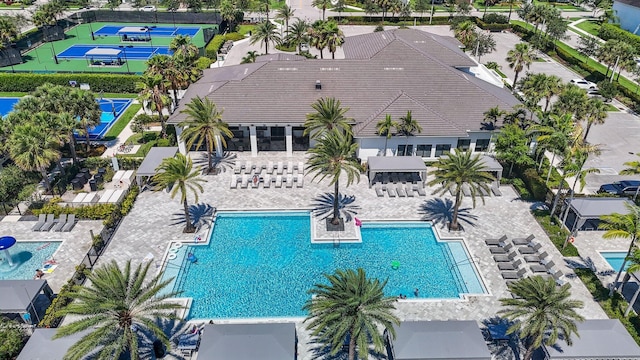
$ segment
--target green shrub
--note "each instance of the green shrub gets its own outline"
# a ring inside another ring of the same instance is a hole
[[[130,188],[129,192],[124,199],[121,205],[120,210],[121,215],[124,216],[128,214],[132,208],[135,201],[140,191],[139,187],[135,185]]]
[[[532,199],[540,201],[544,201],[548,190],[543,179],[540,177],[535,168],[527,168],[522,174],[522,179],[530,192]]]
[[[58,293],[49,306],[46,310],[45,314],[37,326],[46,328],[57,327],[62,318],[56,315],[63,307],[70,303],[72,299],[71,299],[69,295],[72,289],[73,279],[70,279],[67,283],[63,285]]]
[[[235,32],[231,32],[224,35],[225,39],[225,41],[231,40],[232,41],[237,41],[241,40],[245,38],[245,36],[239,33]]]
[[[631,33],[627,31],[620,28],[619,25],[611,24],[602,24],[598,32],[599,37],[605,40],[616,39],[627,43],[635,47],[637,53],[640,53],[640,36]]]
[[[569,242],[564,249],[562,248],[566,241],[570,233],[564,228],[551,221],[549,214],[549,211],[543,210],[534,210],[532,212],[537,221],[541,225],[552,242],[561,253],[564,256],[579,256],[577,248]]]
[[[64,207],[59,205],[60,200],[59,198],[55,198],[48,202],[40,209],[33,209],[33,215],[48,214],[53,214],[57,217],[61,214],[75,214],[76,217],[80,219],[86,219],[93,220],[106,219],[111,213],[115,211],[116,205],[114,204],[100,204],[86,205],[78,207],[72,207],[68,206]]]
[[[212,62],[210,58],[203,56],[201,58],[200,56],[196,62],[196,68],[200,70],[208,69],[210,66]]]
[[[97,157],[89,157],[84,160],[83,165],[85,167],[91,170],[96,170],[99,168],[103,168],[107,167],[111,165],[111,161],[109,158]]]
[[[504,15],[496,13],[488,13],[483,17],[482,21],[488,24],[508,24],[508,17]]]
[[[385,30],[383,26],[382,25],[378,25],[374,30],[374,32],[380,32]]]
[[[225,35],[219,34],[214,36],[209,43],[205,46],[205,56],[213,61],[217,61],[217,55],[219,51],[222,46],[227,40],[236,41],[244,39],[244,35],[238,33],[232,32],[234,33],[223,34]]]
[[[284,44],[280,44],[276,45],[276,49],[287,52],[295,52],[297,49],[295,45],[288,44],[282,43]]]
[[[92,91],[98,92],[127,93],[136,93],[136,82],[140,81],[140,76],[134,75],[100,74],[81,73],[69,74],[45,74],[23,73],[0,73],[0,92],[24,91],[28,89],[33,89],[46,83],[68,86],[70,81],[75,81],[79,84],[86,83],[90,85]]]
[[[518,178],[502,178],[501,183],[514,185],[513,186],[519,194],[522,199],[530,199],[531,195],[529,191],[525,185],[522,179]]]

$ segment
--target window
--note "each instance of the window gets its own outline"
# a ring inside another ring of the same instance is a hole
[[[412,156],[413,150],[413,145],[398,145],[397,152],[397,156]]]
[[[431,155],[432,145],[417,145],[417,147],[416,156],[425,157],[431,157]]]
[[[478,152],[483,152],[488,150],[490,139],[478,139],[477,141],[476,139],[475,151]]]
[[[457,149],[459,149],[461,151],[465,151],[469,150],[471,141],[470,139],[459,139],[457,145]]]
[[[450,144],[442,144],[440,145],[436,145],[436,147],[435,156],[438,157],[442,156],[446,151],[446,153],[450,152],[451,146]]]

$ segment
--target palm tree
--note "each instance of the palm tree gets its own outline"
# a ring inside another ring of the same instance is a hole
[[[135,85],[140,92],[138,98],[142,104],[146,104],[151,111],[156,111],[158,114],[158,118],[161,124],[162,131],[161,132],[163,138],[166,134],[166,128],[163,110],[169,106],[171,99],[166,94],[164,90],[166,88],[167,82],[161,75],[145,75],[140,79],[142,80]]]
[[[68,111],[78,119],[78,128],[81,133],[85,135],[85,144],[87,157],[90,150],[90,130],[101,123],[102,111],[93,93],[89,91],[77,88],[74,88],[69,94],[69,107]]]
[[[327,33],[325,27],[325,21],[321,20],[316,20],[307,31],[310,42],[310,45],[314,46],[315,48],[319,50],[320,54],[320,58],[323,59],[323,51],[327,46]]]
[[[289,5],[285,4],[277,11],[276,15],[276,19],[279,19],[284,20],[285,24],[285,36],[289,36],[289,22],[293,17],[296,9],[292,9]]]
[[[181,62],[192,63],[198,58],[198,47],[194,44],[189,36],[178,35],[171,40],[169,47],[173,52],[173,58],[175,58]]]
[[[548,116],[541,117],[543,123],[531,126],[528,133],[537,135],[536,139],[537,143],[541,145],[544,150],[548,150],[552,152],[552,158],[550,162],[550,166],[545,183],[548,184],[556,156],[564,153],[569,145],[575,130],[573,120],[571,114],[564,114],[562,115],[552,114]],[[541,168],[544,157],[542,157],[540,164]]]
[[[322,21],[325,21],[325,13],[327,8],[331,6],[332,6],[331,0],[313,0],[312,2],[312,6],[318,8],[322,10]]]
[[[385,119],[378,122],[376,126],[377,131],[380,136],[385,136],[384,155],[385,157],[387,153],[387,147],[388,139],[390,139],[392,135],[392,130],[398,130],[399,126],[398,122],[394,121],[391,116],[392,115],[387,114]]]
[[[270,22],[266,21],[258,25],[257,25],[251,37],[250,44],[254,44],[258,42],[264,42],[265,46],[265,54],[268,54],[269,41],[275,44],[281,44],[281,39],[277,32],[276,26]]]
[[[630,245],[624,260],[618,272],[615,280],[609,294],[611,297],[618,286],[618,282],[621,274],[624,270],[626,266],[627,260],[631,255],[636,244],[636,241],[640,235],[640,207],[624,203],[629,213],[625,214],[614,213],[609,215],[604,215],[600,217],[601,222],[599,226],[599,230],[607,230],[602,236],[605,239],[621,238],[626,239],[631,239]]]
[[[288,30],[288,34],[285,40],[290,44],[297,46],[298,54],[302,53],[301,52],[301,45],[309,41],[307,32],[309,27],[308,23],[302,19],[296,18],[295,22],[289,26]]]
[[[640,174],[640,161],[633,161],[629,162],[626,162],[622,164],[628,167],[624,169],[618,174],[623,175],[635,175]],[[635,202],[639,192],[640,192],[640,188],[639,186],[634,195],[633,200]],[[640,152],[639,154],[635,154],[640,157]]]
[[[192,192],[195,198],[196,203],[198,200],[198,192],[204,192],[201,183],[207,181],[199,177],[200,173],[199,168],[194,169],[193,164],[191,159],[182,154],[178,153],[175,158],[165,158],[156,170],[156,174],[152,177],[156,185],[155,191],[161,191],[172,186],[174,186],[170,194],[173,199],[180,191],[180,197],[184,208],[186,225],[184,232],[188,233],[192,233],[196,230],[191,221],[189,212],[187,199],[188,191]]]
[[[536,73],[532,74],[528,74],[522,81],[521,90],[528,96],[530,91],[534,93],[540,98],[544,98],[546,102],[543,111],[546,112],[550,103],[551,97],[558,94],[563,89],[562,81],[560,78],[554,75],[549,75],[542,73]]]
[[[339,353],[347,339],[349,340],[348,360],[356,360],[356,348],[360,351],[359,357],[365,359],[368,355],[369,342],[373,342],[376,351],[383,353],[385,344],[384,338],[380,331],[384,329],[395,338],[395,332],[394,325],[399,325],[399,319],[393,314],[395,298],[385,296],[384,291],[387,281],[367,278],[365,271],[359,267],[357,271],[351,270],[338,270],[333,274],[324,274],[329,284],[321,283],[315,285],[309,292],[311,297],[302,308],[310,313],[304,322],[308,322],[307,329],[323,343],[331,346],[331,356]]]
[[[505,308],[498,312],[508,319],[516,322],[508,329],[507,334],[519,333],[519,337],[526,340],[526,350],[523,359],[530,360],[535,350],[544,344],[554,345],[561,335],[568,345],[572,344],[571,337],[572,333],[578,335],[576,322],[581,322],[585,320],[576,310],[583,307],[583,301],[570,299],[571,295],[569,290],[571,286],[567,284],[558,287],[553,278],[544,279],[540,276],[532,276],[507,285],[514,298],[504,298],[499,300]]]
[[[345,116],[345,115],[349,108],[342,108],[340,101],[332,97],[328,98],[320,98],[313,104],[310,106],[317,112],[307,114],[306,117],[304,135],[312,134],[312,138],[321,138],[325,133],[335,129],[345,132],[351,135],[351,124],[354,120]]]
[[[458,230],[458,216],[459,210],[462,200],[462,186],[465,185],[469,187],[474,209],[476,205],[476,198],[479,194],[484,205],[484,193],[490,193],[489,184],[496,179],[490,173],[486,171],[486,166],[477,153],[474,155],[469,151],[462,152],[457,148],[454,153],[447,153],[442,157],[433,165],[436,169],[430,172],[430,175],[434,175],[434,179],[427,184],[430,186],[441,186],[432,193],[442,195],[448,191],[454,190],[455,198],[454,210],[450,226],[450,230]]]
[[[248,51],[245,57],[242,58],[241,62],[242,64],[251,63],[255,63],[256,58],[258,57],[258,53],[255,51]]]
[[[412,112],[408,110],[405,116],[400,117],[400,121],[398,129],[399,133],[406,137],[406,145],[408,144],[408,140],[409,136],[413,136],[414,133],[422,133],[422,128],[418,122],[412,118]]]
[[[500,106],[496,106],[491,108],[483,113],[484,117],[482,125],[484,129],[490,130],[494,130],[498,121],[507,113],[498,107]]]
[[[602,100],[595,98],[590,98],[587,103],[585,116],[587,123],[583,140],[586,141],[589,132],[592,125],[597,125],[604,124],[605,120],[608,115],[608,109],[606,104]]]
[[[162,272],[148,280],[146,279],[151,263],[139,264],[132,272],[130,259],[122,269],[113,261],[92,271],[88,276],[90,286],[74,286],[68,297],[74,299],[55,315],[76,315],[78,319],[59,328],[53,338],[57,339],[88,330],[91,331],[69,348],[64,359],[75,360],[84,359],[86,355],[95,353],[101,358],[118,359],[124,353],[129,353],[131,359],[140,359],[139,350],[140,330],[146,330],[152,333],[167,347],[171,346],[169,339],[157,324],[157,319],[177,319],[175,311],[183,307],[179,304],[168,300],[178,295],[178,292],[162,292],[173,279],[161,280]]]
[[[52,136],[51,132],[38,125],[30,123],[15,126],[8,140],[8,147],[10,156],[17,166],[26,171],[39,171],[42,177],[47,191],[51,192],[52,190],[50,182],[48,178],[47,169],[52,163],[57,161],[61,158],[61,154],[58,149],[59,145],[58,139]]]
[[[339,28],[335,21],[329,21],[325,23],[325,33],[327,46],[332,55],[332,59],[335,59],[335,53],[338,47],[342,46],[344,43],[344,33]]]
[[[78,122],[76,118],[68,112],[60,113],[57,118],[58,120],[59,130],[65,134],[65,139],[69,146],[73,164],[77,164],[78,160],[75,145],[76,147],[74,130],[78,129]]]
[[[187,114],[187,119],[177,125],[184,129],[180,137],[186,142],[187,149],[193,148],[198,149],[202,146],[203,142],[206,144],[208,164],[207,172],[210,173],[212,169],[212,153],[215,149],[218,156],[223,156],[223,147],[227,147],[225,138],[233,138],[233,132],[229,129],[228,124],[222,121],[222,111],[218,111],[216,105],[207,98],[202,98],[197,96],[186,105],[186,109],[180,112]]]
[[[553,112],[558,114],[567,113],[574,115],[577,121],[584,118],[586,108],[586,104],[589,100],[587,96],[586,91],[572,84],[569,84],[564,86],[552,108]]]
[[[473,46],[472,46],[476,41],[477,35],[476,30],[476,26],[474,22],[469,20],[458,24],[454,29],[454,35],[456,39],[462,43],[467,51],[472,50]]]
[[[361,166],[355,155],[358,145],[357,143],[353,143],[351,133],[341,131],[335,129],[329,131],[321,137],[313,148],[309,149],[310,157],[308,162],[307,171],[316,173],[312,180],[319,178],[320,181],[328,177],[331,177],[330,185],[334,185],[333,212],[332,224],[336,225],[340,224],[339,211],[339,184],[341,175],[345,173],[347,177],[346,185],[347,187],[355,181],[359,182]]]
[[[517,43],[514,49],[508,51],[506,60],[515,73],[513,85],[514,94],[517,86],[517,81],[519,73],[526,67],[528,69],[530,65],[533,61],[534,51],[527,43]]]

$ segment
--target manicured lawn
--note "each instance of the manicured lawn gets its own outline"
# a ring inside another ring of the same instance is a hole
[[[131,104],[120,118],[116,121],[105,135],[103,140],[108,141],[115,139],[122,131],[141,108],[142,104]]]
[[[592,35],[597,36],[598,36],[598,31],[600,27],[599,23],[594,21],[588,20],[577,24],[576,27]]]
[[[487,7],[487,11],[508,11],[510,7],[508,3],[506,2],[502,2],[504,3],[498,3],[495,5]],[[485,7],[485,1],[481,0],[478,0],[474,1],[473,6],[475,8],[479,11],[484,11]],[[514,3],[512,7],[513,11],[520,8],[519,4]]]
[[[252,32],[255,27],[255,25],[238,25],[236,31],[241,34],[244,35],[248,34],[251,30]]]
[[[618,112],[619,110],[618,108],[611,104],[606,104],[607,106],[607,111],[612,112]]]
[[[586,10],[580,7],[577,7],[573,5],[565,3],[557,3],[542,1],[534,0],[534,4],[537,4],[550,5],[554,7],[562,10],[575,11],[584,11]]]

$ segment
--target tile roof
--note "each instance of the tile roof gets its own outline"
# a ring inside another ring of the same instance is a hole
[[[262,55],[257,57],[255,61],[257,63],[272,61],[300,61],[305,60],[307,59],[303,56],[298,55],[294,54],[282,53],[276,53],[274,54]]]
[[[190,86],[179,108],[170,118],[169,123],[184,121],[185,115],[180,113],[186,103],[196,95],[208,97],[224,110],[223,119],[231,125],[302,124],[307,114],[312,112],[310,105],[321,97],[336,97],[349,109],[346,115],[356,121],[354,131],[357,137],[375,136],[375,124],[389,113],[396,119],[410,110],[423,129],[421,136],[463,136],[468,131],[480,131],[483,112],[497,105],[506,110],[519,103],[507,90],[496,87],[456,68],[474,62],[456,48],[452,49],[442,43],[455,43],[418,30],[396,30],[355,36],[344,43],[346,59],[336,60],[274,61],[238,65],[206,70],[202,79]],[[371,58],[353,59],[347,55],[371,53]],[[315,90],[316,80],[321,82],[322,90]],[[424,43],[411,43],[412,39],[424,39]],[[356,52],[352,46],[360,47]]]

